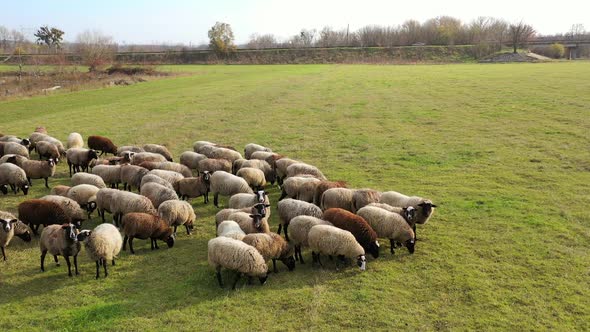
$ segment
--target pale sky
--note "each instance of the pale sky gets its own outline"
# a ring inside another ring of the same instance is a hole
[[[207,31],[217,21],[227,22],[232,26],[237,44],[245,43],[252,33],[262,34],[271,33],[281,39],[297,34],[302,28],[319,30],[326,25],[336,29],[345,28],[349,24],[352,31],[369,24],[388,25],[398,25],[409,19],[415,19],[422,22],[430,18],[445,15],[456,17],[465,23],[479,16],[502,18],[510,22],[523,21],[531,25],[541,34],[566,33],[573,24],[581,23],[590,31],[590,0],[573,0],[564,2],[523,0],[463,1],[452,0],[442,1],[431,0],[427,1],[345,0],[319,0],[275,1],[265,0],[249,1],[227,0],[194,1],[182,0],[117,0],[88,1],[72,0],[25,0],[13,1],[1,0],[0,11],[0,24],[10,29],[23,30],[29,37],[41,25],[55,26],[65,31],[64,40],[74,41],[77,34],[85,30],[99,30],[114,37],[118,43],[170,43],[198,44],[207,42]]]

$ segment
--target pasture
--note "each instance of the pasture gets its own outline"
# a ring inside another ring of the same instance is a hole
[[[107,279],[94,280],[94,263],[80,253],[80,276],[68,278],[65,263],[60,268],[46,261],[46,273],[40,272],[38,240],[26,244],[15,237],[7,250],[8,262],[0,262],[0,330],[268,330],[387,329],[422,330],[590,330],[590,187],[590,64],[585,62],[543,64],[378,66],[362,65],[222,66],[165,66],[160,69],[192,74],[128,86],[106,88],[0,102],[0,133],[28,136],[38,124],[46,126],[50,134],[64,141],[70,132],[105,135],[119,145],[154,143],[165,144],[177,157],[199,139],[231,145],[240,150],[250,141],[265,145],[284,155],[318,166],[329,179],[347,181],[350,187],[398,191],[430,198],[439,206],[428,224],[418,226],[417,250],[412,256],[404,249],[390,256],[388,241],[382,241],[382,255],[377,261],[369,257],[365,273],[354,267],[336,272],[332,261],[324,269],[311,267],[311,252],[303,251],[307,262],[289,273],[279,262],[279,274],[270,274],[266,286],[238,284],[238,290],[220,289],[207,259],[207,241],[214,236],[214,213],[219,210],[199,198],[192,201],[199,219],[191,237],[180,231],[175,248],[150,251],[148,241],[135,240],[136,256],[123,251]],[[0,196],[0,209],[14,212],[23,195]],[[69,183],[66,163],[60,163],[56,177],[50,180],[50,186]],[[273,207],[271,229],[276,232],[278,188],[269,186]],[[49,194],[40,180],[35,180],[27,199]],[[83,228],[94,228],[99,218],[95,215]]]

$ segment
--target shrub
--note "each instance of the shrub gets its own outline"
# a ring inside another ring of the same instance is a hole
[[[553,43],[555,44],[550,45],[549,50],[549,56],[553,58],[558,59],[563,57],[565,52],[565,49],[563,45],[558,43]]]

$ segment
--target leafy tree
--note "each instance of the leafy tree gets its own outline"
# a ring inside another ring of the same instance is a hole
[[[50,28],[48,26],[44,26],[39,29],[34,35],[37,39],[37,43],[41,45],[44,44],[51,48],[52,46],[57,49],[61,48],[61,43],[63,39],[64,32],[61,30],[54,27]]]
[[[221,56],[226,56],[230,53],[235,51],[236,47],[234,43],[234,37],[233,32],[230,25],[226,23],[221,22],[217,22],[208,32],[208,36],[210,40],[210,48],[217,54]]]
[[[565,49],[564,45],[557,43],[555,43],[549,46],[549,55],[554,58],[557,59],[561,58],[563,57],[565,53]]]

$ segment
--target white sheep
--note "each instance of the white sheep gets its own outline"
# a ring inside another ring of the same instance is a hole
[[[263,171],[259,169],[250,167],[244,167],[237,171],[236,175],[243,178],[248,184],[251,188],[255,189],[259,189],[263,188],[266,184],[266,179]]]
[[[410,227],[411,220],[406,220],[412,218],[414,214],[413,207],[404,208],[403,215],[396,213],[390,212],[384,209],[374,206],[366,206],[358,210],[357,214],[367,221],[371,227],[376,232],[378,237],[390,239],[390,251],[393,255],[396,242],[404,244],[407,248],[410,254],[414,253],[415,243],[415,236],[411,226]]]
[[[321,207],[323,211],[324,211],[330,208],[341,208],[352,212],[353,209],[352,202],[354,191],[353,189],[343,188],[330,188],[323,193],[321,199]]]
[[[167,161],[163,162],[145,162],[139,165],[145,168],[144,164],[145,165],[149,163],[149,167],[145,167],[151,170],[156,169],[171,171],[177,172],[181,174],[185,177],[191,177],[192,175],[192,171],[186,166],[182,164]]]
[[[280,234],[283,227],[284,228],[285,238],[289,242],[288,230],[289,224],[292,219],[297,216],[304,215],[312,216],[318,218],[322,218],[322,213],[321,209],[314,204],[292,199],[284,199],[278,203],[278,210],[280,221],[279,227],[277,233]]]
[[[288,166],[286,170],[286,176],[289,177],[306,174],[311,175],[321,180],[328,180],[319,169],[315,166],[299,162],[301,163],[295,163]]]
[[[106,184],[110,184],[112,188],[118,188],[121,181],[121,165],[96,165],[92,170],[92,174],[98,175],[103,179]]]
[[[69,148],[66,152],[66,159],[69,167],[70,177],[72,176],[72,169],[74,174],[81,171],[87,172],[90,164],[93,160],[97,160],[98,156],[95,150],[90,149],[78,148]]]
[[[180,163],[188,167],[189,169],[194,170],[198,170],[198,165],[199,161],[207,159],[207,156],[195,152],[189,151],[184,151],[180,156]]]
[[[293,176],[285,179],[281,187],[281,195],[279,199],[280,201],[286,197],[304,201],[312,204],[317,185],[322,181],[312,176]]]
[[[158,215],[163,219],[167,221],[170,226],[174,226],[174,233],[176,236],[177,227],[181,225],[185,226],[187,234],[190,235],[192,230],[194,226],[193,225],[196,219],[196,215],[192,206],[188,202],[176,200],[169,200],[160,204],[158,208]]]
[[[130,152],[134,154],[142,152],[144,152],[146,151],[142,148],[137,146],[122,146],[117,149],[117,156],[122,156],[126,153]]]
[[[284,157],[275,161],[274,166],[276,172],[277,180],[280,186],[281,184],[282,186],[283,181],[287,176],[287,168],[291,165],[297,163],[299,163],[299,161],[289,158]]]
[[[174,188],[170,182],[169,182],[157,175],[151,174],[150,175],[148,171],[148,174],[144,175],[141,180],[139,188],[148,183],[157,183],[170,189],[174,190]]]
[[[68,149],[73,148],[81,148],[84,146],[84,142],[83,138],[79,133],[75,132],[69,134],[66,145]]]
[[[366,188],[364,189],[356,189],[353,191],[352,204],[352,210],[351,212],[355,213],[361,208],[369,204],[374,203],[378,203],[381,197],[381,192],[371,189]]]
[[[277,273],[276,261],[277,259],[287,266],[289,271],[292,271],[295,267],[295,260],[292,247],[279,235],[274,233],[252,233],[247,235],[241,240],[244,242],[256,248],[266,261],[272,260],[273,264],[273,272]]]
[[[383,192],[379,202],[399,207],[406,207],[413,206],[416,210],[415,224],[426,224],[434,212],[434,208],[437,207],[431,200],[416,196],[409,196],[393,191]],[[413,229],[417,239],[416,227],[414,224]]]
[[[308,235],[309,231],[313,226],[320,225],[333,225],[329,222],[312,216],[300,215],[292,218],[289,224],[289,235],[290,243],[294,245],[295,253],[295,259],[298,260],[301,264],[305,264],[302,256],[301,249],[309,246],[308,241]]]
[[[152,182],[148,183],[141,187],[140,194],[148,198],[156,209],[164,202],[170,200],[178,200],[178,197],[175,191],[157,183]]]
[[[80,250],[81,245],[77,240],[77,234],[78,232],[74,224],[57,225],[50,225],[44,228],[41,234],[39,242],[41,254],[41,270],[45,272],[44,263],[45,257],[48,251],[53,256],[57,266],[59,266],[57,255],[61,255],[65,258],[68,268],[68,275],[72,278],[71,265],[69,257],[73,255],[76,276],[79,274],[78,269],[77,256]]]
[[[264,177],[265,175],[266,182],[273,184],[276,180],[276,172],[268,162],[264,160],[254,159],[249,160],[238,160],[234,162],[234,167],[235,173],[241,168],[248,167],[257,168],[264,172]]]
[[[10,142],[2,142],[3,148],[3,154],[12,154],[19,155],[24,157],[29,158],[29,152],[28,148],[20,143]]]
[[[35,148],[41,160],[43,158],[47,159],[52,158],[58,161],[61,154],[58,148],[53,144],[49,142],[45,141],[41,141],[36,143]]]
[[[96,195],[96,207],[97,211],[103,222],[105,222],[105,214],[104,216],[105,211],[113,214],[111,204],[113,201],[113,197],[118,194],[118,190],[114,189],[106,188],[100,188]]]
[[[151,214],[156,216],[157,212],[152,203],[147,197],[133,193],[124,191],[116,191],[111,198],[110,206],[114,221],[119,224],[122,216],[129,213],[136,212]]]
[[[115,265],[115,259],[121,250],[123,239],[118,229],[111,224],[104,223],[99,225],[91,231],[87,230],[81,231],[77,237],[78,241],[83,242],[85,246],[86,252],[89,258],[96,263],[96,279],[99,279],[99,268],[101,264],[104,268],[104,278],[108,276],[107,266],[110,261],[114,267]]]
[[[10,242],[14,235],[14,228],[18,220],[14,216],[6,218],[3,215],[0,219],[0,247],[3,256],[3,260],[6,261],[6,257],[5,248]],[[4,211],[0,211],[1,214],[4,214]]]
[[[240,227],[238,223],[232,220],[225,220],[218,224],[217,231],[217,236],[223,236],[232,238],[237,240],[241,240],[247,235]]]
[[[209,158],[220,159],[224,159],[228,160],[232,163],[234,161],[238,159],[243,159],[242,155],[238,152],[234,150],[222,147],[217,147],[213,148],[210,155],[208,155]]]
[[[218,208],[218,197],[221,193],[221,195],[230,196],[239,193],[248,193],[252,194],[253,192],[246,181],[244,179],[229,173],[222,171],[218,171],[211,175],[210,184],[210,189],[214,196],[214,205]]]
[[[204,197],[204,204],[208,203],[209,199],[210,183],[210,175],[208,172],[204,172],[198,177],[188,177],[181,180],[177,182],[177,192],[181,199],[187,199],[202,196]]]
[[[168,149],[165,146],[156,144],[146,144],[142,146],[144,147],[143,148],[146,152],[159,154],[163,156],[164,156],[167,161],[173,161],[172,155]]]
[[[311,228],[308,234],[308,244],[312,251],[312,257],[314,263],[318,262],[322,266],[323,266],[320,259],[320,254],[323,254],[331,256],[336,256],[343,262],[345,258],[352,259],[357,259],[357,264],[361,270],[365,270],[366,266],[366,261],[365,252],[363,248],[356,240],[354,236],[351,232],[328,225],[316,225]]]
[[[177,172],[173,171],[162,170],[158,169],[150,170],[147,174],[156,175],[169,182],[175,189],[177,182],[184,178],[185,177],[181,174]]]
[[[257,151],[262,151],[272,153],[272,149],[254,143],[250,143],[245,146],[244,153],[245,160],[246,159],[251,159],[252,152],[253,153]]]
[[[99,188],[105,188],[107,187],[103,179],[99,176],[94,174],[84,172],[81,172],[74,174],[71,179],[71,183],[73,187],[74,186],[82,184],[89,184],[95,186]]]
[[[223,284],[221,276],[221,267],[238,272],[237,276],[231,288],[235,289],[236,284],[243,275],[250,277],[258,277],[262,285],[266,282],[268,269],[265,261],[261,254],[253,247],[241,241],[226,237],[217,237],[208,241],[208,263],[215,268],[217,279],[219,284],[223,289]]]
[[[56,163],[52,158],[48,158],[50,159],[46,161],[36,160],[25,160],[20,163],[20,166],[25,172],[29,183],[32,187],[32,183],[31,179],[45,179],[45,187],[49,189],[48,182],[48,178],[54,176],[56,169]]]
[[[131,191],[133,187],[139,190],[141,186],[141,182],[143,178],[149,171],[143,167],[132,165],[126,164],[128,165],[121,165],[121,181],[124,187],[123,189]]]
[[[87,211],[88,219],[90,219],[91,213],[96,209],[97,205],[96,200],[97,200],[96,196],[100,188],[92,185],[86,184],[81,184],[69,188],[65,194],[59,196],[64,196],[69,198],[77,202],[81,207]]]
[[[17,165],[10,163],[0,164],[0,190],[5,194],[8,192],[7,185],[10,185],[15,195],[19,189],[22,190],[24,195],[27,195],[29,189],[29,185],[25,171]]]
[[[158,162],[162,162],[166,161],[166,158],[160,154],[148,152],[138,152],[133,155],[131,164],[132,163],[134,165],[138,165],[146,161]]]

